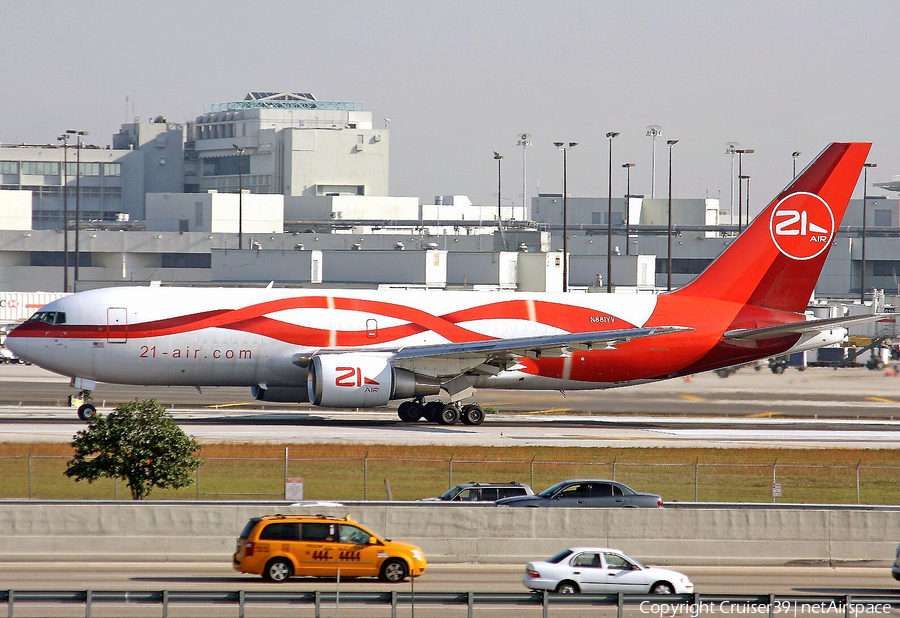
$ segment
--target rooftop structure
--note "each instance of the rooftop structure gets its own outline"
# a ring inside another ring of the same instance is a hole
[[[363,111],[363,104],[359,102],[319,101],[310,93],[286,93],[253,91],[247,94],[242,101],[208,104],[204,106],[204,111],[208,113],[224,112],[251,109],[313,110]]]

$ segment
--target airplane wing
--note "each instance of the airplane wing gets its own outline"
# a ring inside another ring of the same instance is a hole
[[[538,358],[542,356],[560,356],[570,349],[586,350],[612,348],[617,344],[626,342],[632,339],[681,332],[692,329],[688,327],[670,326],[653,327],[573,333],[554,335],[490,340],[462,343],[451,343],[404,347],[398,348],[393,356],[396,360],[441,356],[453,356],[458,358],[500,355],[526,356],[532,358]]]
[[[725,338],[740,340],[761,340],[786,336],[786,335],[812,333],[830,329],[845,328],[851,325],[888,319],[893,319],[894,315],[881,313],[861,316],[816,319],[775,326],[752,329],[734,329],[724,333]]]
[[[356,352],[389,356],[394,366],[404,368],[419,374],[436,377],[456,376],[470,371],[494,375],[516,364],[521,357],[536,358],[565,356],[573,350],[588,350],[611,349],[616,345],[637,338],[657,336],[692,330],[688,327],[676,326],[652,327],[559,334],[532,337],[510,338],[458,343],[448,343],[390,348],[365,348],[357,349],[347,348],[319,349],[316,354],[329,353]],[[297,354],[292,361],[301,367],[309,363],[310,354]]]

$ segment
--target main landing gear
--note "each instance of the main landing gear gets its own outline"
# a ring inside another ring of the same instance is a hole
[[[420,399],[400,403],[398,410],[398,417],[405,422],[416,422],[421,418],[431,422],[436,422],[443,425],[451,425],[459,421],[466,425],[479,425],[483,423],[485,416],[483,409],[476,404],[468,404],[464,406],[457,402],[446,404],[438,400],[431,401],[426,403]]]

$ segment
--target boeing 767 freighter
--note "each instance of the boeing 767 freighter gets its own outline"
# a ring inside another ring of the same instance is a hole
[[[848,323],[873,317],[808,320],[804,313],[870,148],[868,143],[834,143],[827,147],[692,283],[676,291],[659,294],[496,293],[485,292],[129,287],[85,291],[51,302],[10,333],[6,344],[19,357],[70,378],[84,400],[77,413],[85,420],[97,413],[89,398],[98,381],[140,385],[247,386],[260,401],[304,402],[335,408],[372,408],[400,399],[399,418],[407,423],[420,420],[477,425],[484,421],[484,411],[471,400],[477,388],[553,390],[600,389],[640,384],[720,368],[839,341]],[[449,402],[425,399],[445,393]]]

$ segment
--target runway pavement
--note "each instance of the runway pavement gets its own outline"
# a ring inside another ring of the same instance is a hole
[[[337,442],[346,443],[551,446],[762,447],[789,448],[900,448],[900,378],[860,368],[837,370],[818,368],[777,375],[745,369],[726,379],[709,374],[628,388],[562,394],[557,392],[480,391],[477,398],[482,405],[496,408],[481,427],[445,426],[428,423],[401,423],[392,407],[368,411],[338,411],[321,409],[305,404],[263,404],[252,400],[245,388],[202,389],[99,385],[94,400],[102,409],[135,397],[160,399],[187,432],[206,442],[243,441],[283,443]],[[33,367],[0,366],[0,441],[67,441],[83,425],[64,401],[71,392],[66,379]]]
[[[792,368],[778,376],[765,369],[743,368],[729,378],[720,378],[712,372],[637,386],[589,391],[515,391],[479,390],[476,398],[482,405],[495,407],[502,412],[600,414],[635,414],[707,416],[747,416],[754,415],[800,417],[871,418],[900,418],[900,377],[892,376],[889,371],[873,371],[863,368],[834,369],[826,368],[810,368],[802,372]],[[202,393],[191,387],[164,387],[99,384],[94,396],[97,403],[107,402],[111,405],[137,397],[155,399],[178,408],[231,405],[282,410],[317,410],[307,404],[276,404],[253,401],[249,388],[203,388]],[[0,365],[0,406],[66,406],[68,396],[76,392],[68,386],[69,379],[32,366],[16,365]]]

